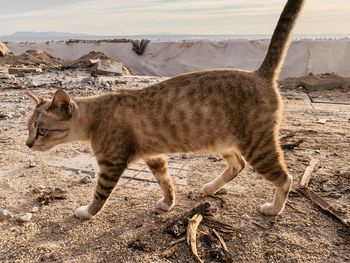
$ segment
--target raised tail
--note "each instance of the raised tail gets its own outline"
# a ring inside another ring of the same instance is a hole
[[[263,62],[257,72],[264,77],[273,80],[278,79],[280,72],[286,53],[288,49],[290,40],[290,36],[296,20],[305,0],[288,0],[280,17],[271,39],[267,54]]]

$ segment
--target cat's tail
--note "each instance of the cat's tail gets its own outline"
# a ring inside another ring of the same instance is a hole
[[[296,20],[305,0],[288,0],[280,17],[272,37],[268,50],[267,54],[263,62],[257,72],[265,78],[273,80],[278,79],[280,72],[289,44],[290,40],[290,36]]]

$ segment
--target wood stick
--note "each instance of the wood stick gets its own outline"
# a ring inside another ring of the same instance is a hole
[[[218,232],[214,229],[212,229],[212,230],[216,237],[220,242],[222,247],[225,252],[228,252],[227,246],[224,240]]]
[[[206,202],[202,203],[196,207],[187,212],[175,220],[166,227],[165,231],[170,234],[176,237],[180,237],[182,235],[186,232],[186,227],[190,218],[191,218],[196,214],[206,215],[206,210],[210,207],[210,203]]]
[[[218,231],[222,233],[235,233],[236,231],[236,229],[232,227],[232,226],[216,220],[209,217],[204,217],[203,224],[211,228],[215,228]]]
[[[173,246],[184,241],[186,241],[186,237],[184,236],[180,238],[169,243],[169,246]]]
[[[166,258],[172,257],[171,256],[175,253],[177,246],[179,243],[176,244],[172,246],[169,246],[167,249],[162,252],[162,256]]]
[[[200,258],[197,251],[197,246],[196,242],[197,230],[199,225],[203,218],[204,217],[200,214],[195,214],[189,221],[187,228],[187,243],[190,245],[192,252],[197,260],[198,262],[203,263],[203,262]]]
[[[311,175],[314,170],[316,166],[317,164],[318,166],[319,160],[317,159],[312,159],[309,164],[304,173],[301,179],[300,186],[302,187],[306,187],[308,186]]]
[[[342,217],[342,215],[330,204],[316,193],[310,189],[306,188],[299,188],[299,191],[305,195],[307,197],[316,205],[324,211],[341,221],[344,224],[348,226],[350,226],[350,222]]]

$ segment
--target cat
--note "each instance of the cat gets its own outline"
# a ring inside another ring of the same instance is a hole
[[[157,207],[166,211],[170,210],[175,204],[174,186],[168,170],[167,161],[164,154],[171,153],[204,151],[219,153],[227,163],[227,169],[214,180],[204,185],[201,190],[204,195],[213,194],[239,174],[247,162],[261,175],[275,185],[276,189],[273,201],[260,206],[261,213],[274,216],[280,214],[284,208],[291,187],[292,177],[287,170],[279,140],[279,132],[282,104],[277,82],[289,43],[291,32],[304,1],[300,0],[288,0],[274,32],[265,58],[259,69],[253,72],[233,69],[216,69],[183,74],[139,90],[120,90],[113,93],[72,99],[63,89],[57,90],[51,100],[44,99],[29,92],[29,96],[36,104],[34,111],[28,122],[29,135],[25,145],[34,150],[45,151],[57,145],[74,141],[89,141],[100,168],[97,185],[92,202],[88,205],[77,208],[74,215],[82,219],[89,219],[100,212],[128,164],[138,159],[144,159],[157,180],[164,195],[157,203]]]

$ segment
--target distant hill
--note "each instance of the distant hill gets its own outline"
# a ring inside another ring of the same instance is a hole
[[[24,31],[20,32],[16,32],[12,34],[0,36],[0,41],[28,41],[41,42],[53,40],[57,41],[58,40],[65,40],[74,38],[75,39],[96,39],[105,38],[108,36],[98,36],[90,34],[75,33],[63,32],[43,32],[27,31]]]
[[[56,41],[72,39],[89,40],[116,39],[148,39],[152,41],[172,41],[195,40],[216,40],[245,39],[251,40],[262,39],[270,39],[271,35],[269,34],[210,34],[206,35],[200,34],[190,34],[162,33],[143,34],[135,35],[99,35],[78,33],[60,32],[45,32],[25,31],[20,32],[16,32],[12,34],[0,36],[0,41],[32,42],[37,42]],[[349,38],[350,34],[331,34],[326,33],[322,34],[297,34],[293,35],[293,39],[332,39]]]

